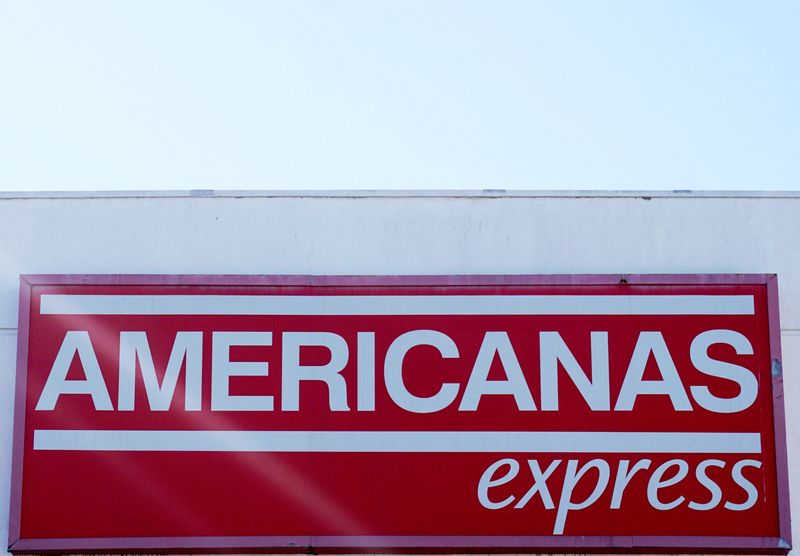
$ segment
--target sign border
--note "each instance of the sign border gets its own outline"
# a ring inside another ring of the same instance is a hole
[[[791,548],[791,531],[785,413],[783,399],[783,383],[777,274],[629,274],[487,275],[316,275],[88,274],[20,274],[18,336],[11,476],[8,549],[11,553],[50,553],[83,552],[126,553],[134,552],[183,553],[257,552],[282,553],[355,552],[433,553],[482,552],[506,553],[527,552],[611,552],[680,551],[691,552],[786,554]],[[269,286],[450,286],[595,285],[762,285],[766,285],[772,385],[779,533],[778,537],[689,536],[311,536],[70,538],[20,539],[24,427],[31,299],[33,287],[38,285]]]

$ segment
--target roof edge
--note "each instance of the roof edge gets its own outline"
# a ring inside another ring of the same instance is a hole
[[[306,190],[220,190],[210,189],[154,190],[134,190],[0,191],[0,200],[33,199],[80,199],[103,198],[325,198],[641,198],[647,200],[653,198],[735,198],[779,199],[783,198],[800,199],[800,191],[712,190],[535,190],[479,189],[452,190],[446,189],[369,190],[365,189],[341,190],[310,189]]]

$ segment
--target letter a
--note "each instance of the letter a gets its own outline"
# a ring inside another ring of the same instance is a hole
[[[35,410],[53,410],[61,394],[89,394],[92,398],[95,409],[105,411],[114,409],[100,369],[98,361],[87,331],[68,331],[56,357]],[[85,380],[66,380],[71,363],[76,353],[85,373]]]

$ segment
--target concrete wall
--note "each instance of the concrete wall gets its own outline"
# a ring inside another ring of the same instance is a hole
[[[0,197],[0,537],[6,545],[19,273],[137,273],[288,274],[399,274],[732,273],[775,273],[779,274],[791,487],[795,542],[800,541],[800,430],[797,424],[800,409],[800,194],[677,194],[473,193],[317,193],[299,194],[186,192],[170,194],[77,194],[25,196],[6,194]]]

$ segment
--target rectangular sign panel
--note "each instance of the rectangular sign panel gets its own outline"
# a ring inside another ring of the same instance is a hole
[[[22,276],[10,535],[11,552],[324,551],[400,552],[703,551],[782,553],[790,549],[789,515],[776,280],[773,275],[697,276],[462,276],[431,277]]]

